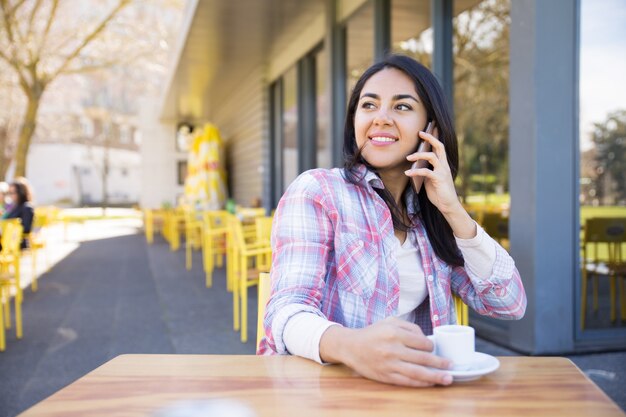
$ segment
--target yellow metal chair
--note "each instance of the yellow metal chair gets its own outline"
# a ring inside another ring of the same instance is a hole
[[[509,230],[508,217],[503,216],[500,212],[487,212],[482,215],[481,225],[487,233],[494,239],[500,243],[503,247],[507,248],[509,239]]]
[[[204,271],[206,276],[206,288],[212,287],[212,273],[215,266],[220,267],[223,265],[225,256],[227,256],[228,250],[229,221],[231,214],[226,211],[207,211],[203,213],[203,233],[202,242]],[[232,282],[227,279],[227,287],[228,291],[232,291]]]
[[[20,248],[22,240],[22,227],[19,219],[3,221],[1,226],[2,232],[1,243],[2,241],[2,249],[0,252],[0,293],[1,303],[4,309],[4,326],[11,329],[11,317],[10,304],[11,296],[13,295],[15,309],[16,325],[16,335],[18,339],[22,339],[22,318],[21,305],[23,297],[20,281],[20,258],[21,252]]]
[[[255,240],[257,244],[264,244],[271,247],[271,233],[273,218],[271,217],[259,217],[255,219],[256,231],[256,238]],[[260,269],[270,270],[269,269],[271,262],[271,252],[269,255],[265,255],[257,257],[257,263]]]
[[[252,242],[256,240],[256,233],[257,235],[255,219],[265,217],[265,208],[256,208],[238,207],[235,214],[239,218],[243,225],[244,239],[245,237],[246,241]]]
[[[464,303],[460,297],[453,295],[453,300],[455,305],[455,309],[457,317],[457,324],[462,325],[469,325],[469,313],[468,306]]]
[[[49,262],[47,252],[47,240],[45,234],[46,230],[52,221],[52,213],[49,207],[35,208],[35,212],[31,231],[28,235],[29,247],[27,250],[31,255],[32,276],[31,277],[31,289],[34,293],[38,289],[37,282],[37,259],[39,252],[43,251],[43,254],[45,259],[46,271],[49,269]]]
[[[186,257],[186,269],[191,271],[192,265],[192,249],[200,249],[202,244],[203,222],[201,216],[199,216],[197,212],[190,210],[186,210],[184,213],[184,218]]]
[[[177,251],[180,246],[180,225],[183,220],[184,222],[184,212],[178,209],[173,210],[172,209],[164,211],[164,232],[163,234],[165,239],[169,242],[171,251]]]
[[[616,321],[616,280],[619,285],[619,295],[621,307],[621,319],[626,321],[626,295],[623,281],[626,277],[626,259],[625,255],[626,235],[626,218],[591,218],[586,220],[584,230],[584,239],[582,249],[582,272],[581,329],[585,328],[587,305],[587,290],[589,277],[593,277],[593,308],[596,312],[598,308],[598,283],[599,277],[604,276],[609,279],[610,293],[610,315],[611,321]]]
[[[5,304],[4,291],[0,284],[0,352],[5,350],[6,348],[5,322],[4,317]]]
[[[270,274],[266,272],[262,272],[259,276],[258,295],[258,304],[257,327],[257,336],[256,347],[258,351],[259,345],[261,340],[264,335],[264,326],[263,322],[265,314],[266,305],[269,299],[271,293],[271,289]]]
[[[152,244],[153,242],[155,232],[159,232],[163,233],[164,218],[165,212],[164,210],[148,209],[143,209],[144,219],[144,230],[146,238],[148,244]]]
[[[230,268],[232,272],[233,286],[233,307],[234,329],[241,330],[241,341],[245,343],[247,340],[247,328],[248,288],[258,284],[259,273],[264,271],[259,270],[258,265],[251,266],[259,255],[264,255],[268,256],[271,251],[270,247],[266,244],[250,243],[245,241],[242,222],[235,216],[231,216],[230,221],[230,231],[232,238],[228,241],[232,248],[231,255],[228,260]]]

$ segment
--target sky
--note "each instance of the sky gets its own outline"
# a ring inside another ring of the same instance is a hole
[[[589,133],[593,123],[604,121],[608,113],[620,109],[626,110],[626,0],[581,0],[580,67],[580,141],[582,150],[589,149]]]

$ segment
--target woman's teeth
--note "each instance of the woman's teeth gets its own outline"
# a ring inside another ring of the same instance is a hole
[[[397,139],[386,137],[372,137],[371,140],[381,142],[395,142],[396,140]]]

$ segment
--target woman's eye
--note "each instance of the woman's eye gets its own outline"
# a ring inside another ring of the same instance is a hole
[[[402,103],[401,103],[396,106],[398,110],[402,110],[404,111],[408,110],[412,110],[412,107],[410,105]]]
[[[371,109],[375,108],[375,107],[374,103],[370,102],[365,102],[361,104],[361,108],[366,109]]]

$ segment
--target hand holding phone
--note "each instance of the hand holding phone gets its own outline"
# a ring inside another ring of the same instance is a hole
[[[414,190],[418,194],[424,181],[424,177],[420,176],[415,176],[411,178]],[[432,147],[430,143],[422,139],[419,143],[417,150],[417,152],[430,152]],[[414,162],[411,169],[428,168],[428,161],[424,160],[419,160]],[[432,134],[434,130],[434,122],[430,121],[427,126],[425,132],[429,134]]]

